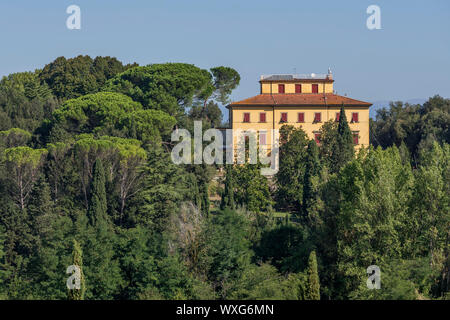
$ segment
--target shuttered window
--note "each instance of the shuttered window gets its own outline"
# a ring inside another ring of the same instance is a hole
[[[302,92],[302,88],[301,84],[295,84],[295,93],[300,93]]]
[[[314,133],[315,142],[318,144],[320,144],[320,133]]]
[[[356,112],[354,113],[352,113],[352,122],[359,122],[358,119],[359,121],[358,117],[358,113]]]
[[[260,113],[260,122],[264,122],[265,124],[266,120],[266,113]]]
[[[285,85],[283,84],[279,84],[278,87],[278,92],[281,93],[285,93]]]
[[[312,93],[318,93],[318,84],[312,84]]]
[[[304,113],[302,112],[300,113],[298,113],[298,122],[300,123],[304,123]]]
[[[281,113],[281,122],[287,122],[288,117],[287,114],[288,113]]]
[[[260,132],[259,137],[259,144],[262,146],[266,145],[266,132],[262,131],[264,132]]]
[[[340,112],[337,112],[336,115],[335,121],[338,122],[339,122],[340,116]]]
[[[321,113],[315,113],[314,120],[314,122],[321,122]]]
[[[243,122],[250,122],[250,113],[244,113],[244,117]]]
[[[353,141],[354,145],[358,145],[359,143],[359,133],[357,132],[353,132]]]

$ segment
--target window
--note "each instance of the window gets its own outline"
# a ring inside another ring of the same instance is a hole
[[[266,113],[260,113],[260,122],[261,122],[265,123],[266,121]]]
[[[316,143],[319,144],[320,144],[320,137],[321,137],[320,133],[314,133],[314,138]]]
[[[359,143],[359,132],[353,132],[353,141],[354,145],[358,145]]]
[[[357,112],[353,112],[355,113],[352,113],[352,122],[356,122],[355,123],[359,122],[358,119],[359,121],[358,117],[358,113]]]
[[[284,112],[282,113],[281,114],[281,122],[287,122],[288,115],[286,115],[288,114]]]
[[[339,122],[340,116],[340,112],[338,112],[336,113],[335,122]]]
[[[278,87],[278,93],[285,93],[285,85],[283,84],[279,84]]]
[[[314,118],[314,122],[321,122],[321,113],[319,112],[320,113],[315,113]]]
[[[318,84],[312,84],[312,93],[318,93]]]
[[[295,84],[295,93],[300,93],[302,92],[302,88],[301,84]]]
[[[299,113],[298,114],[298,122],[300,123],[304,123],[304,114],[305,113],[301,112]]]
[[[266,133],[265,131],[261,131],[259,134],[259,143],[261,146],[266,145]]]
[[[250,122],[250,113],[244,113],[244,117],[243,122]]]

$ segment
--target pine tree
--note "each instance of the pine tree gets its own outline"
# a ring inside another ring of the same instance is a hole
[[[68,299],[71,300],[84,300],[84,294],[86,289],[85,286],[85,281],[83,271],[82,250],[80,244],[74,238],[73,243],[73,248],[72,257],[73,265],[78,266],[80,269],[81,278],[80,279],[80,289],[73,289],[68,291]]]
[[[319,174],[320,170],[319,151],[316,143],[314,140],[310,140],[308,146],[306,160],[305,173],[303,181],[303,195],[302,208],[303,216],[306,217],[308,216],[309,208],[310,208],[315,195],[314,194],[312,179],[315,176]]]
[[[317,266],[316,252],[312,251],[310,254],[308,262],[308,282],[306,296],[306,300],[320,300],[320,286],[318,273]]]
[[[234,204],[234,185],[232,173],[232,166],[227,164],[226,168],[226,172],[224,185],[224,192],[221,200],[221,204],[220,206],[221,210],[223,210],[227,207],[231,209],[234,209],[235,205]]]

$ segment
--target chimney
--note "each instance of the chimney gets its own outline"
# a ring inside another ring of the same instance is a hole
[[[332,72],[330,67],[329,69],[328,67],[328,71],[327,78],[328,80],[332,80],[333,78]]]

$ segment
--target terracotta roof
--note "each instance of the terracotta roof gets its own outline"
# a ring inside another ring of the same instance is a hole
[[[326,105],[331,106],[340,106],[343,104],[346,106],[352,106],[369,107],[373,104],[366,102],[334,94],[261,94],[256,96],[236,102],[232,103],[226,107],[241,106],[264,106],[262,105],[272,106],[325,106],[325,98],[326,100]]]

